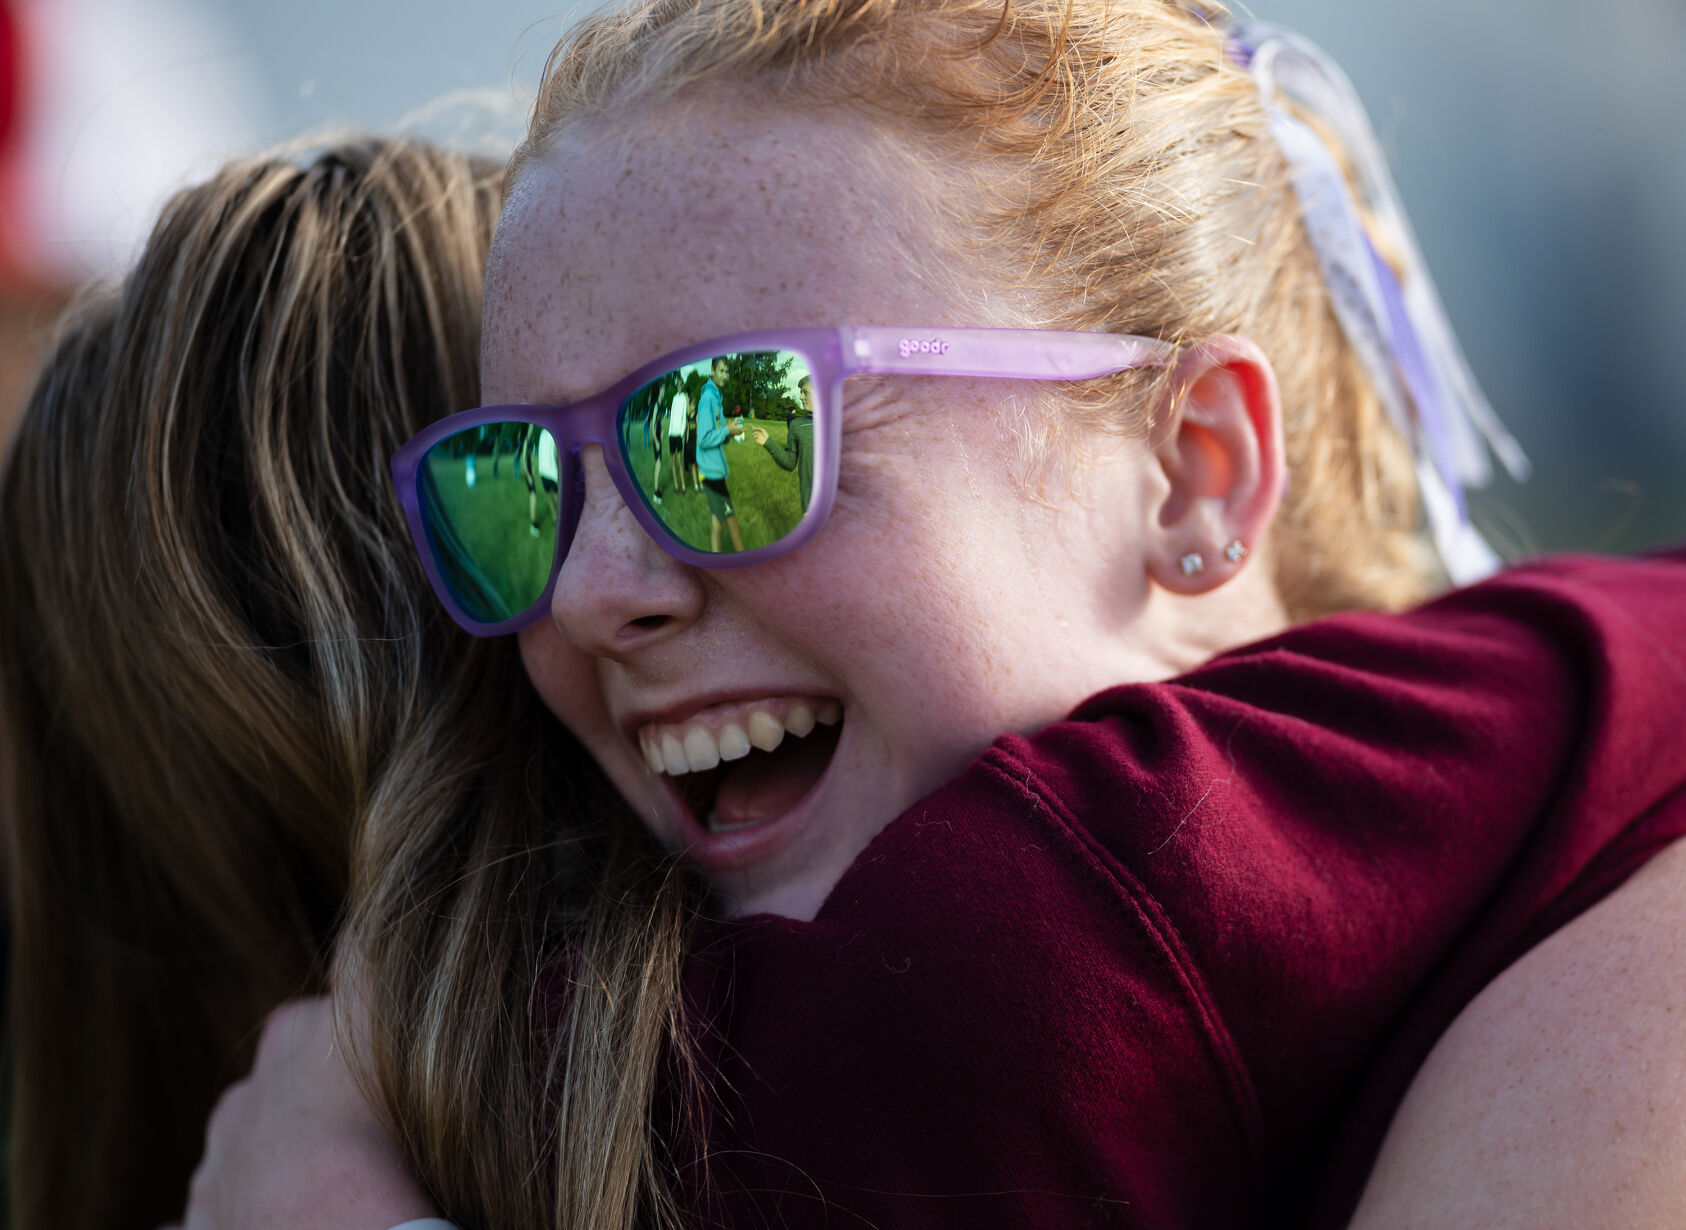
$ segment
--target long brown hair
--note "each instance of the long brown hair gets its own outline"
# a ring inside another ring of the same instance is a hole
[[[496,848],[499,816],[574,815],[596,776],[528,687],[511,642],[477,642],[451,625],[429,594],[386,474],[391,451],[428,421],[477,402],[477,342],[483,264],[500,198],[494,166],[414,143],[362,139],[330,149],[302,165],[270,157],[238,162],[173,201],[125,282],[75,307],[37,383],[0,483],[0,743],[12,882],[13,1222],[21,1230],[153,1227],[178,1216],[217,1091],[244,1071],[260,1021],[283,998],[324,989],[360,828],[370,849],[404,852],[412,818],[433,862],[443,846],[486,866],[487,883],[525,878],[505,901],[543,934],[548,912],[580,899],[578,863],[557,844],[518,851]],[[481,1002],[523,1003],[534,972],[517,944],[473,955]],[[468,1050],[451,1061],[487,1071]]]

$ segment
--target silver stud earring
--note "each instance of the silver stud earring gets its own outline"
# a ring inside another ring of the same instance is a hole
[[[1180,569],[1185,577],[1193,577],[1203,572],[1205,568],[1205,562],[1202,555],[1197,552],[1191,552],[1182,556],[1179,561]]]
[[[1224,553],[1227,560],[1232,564],[1238,564],[1247,556],[1247,547],[1239,540],[1233,540],[1225,549]]]

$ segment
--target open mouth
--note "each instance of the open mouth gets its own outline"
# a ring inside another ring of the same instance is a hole
[[[713,833],[725,834],[754,828],[790,811],[825,774],[841,737],[843,710],[836,699],[787,697],[716,706],[675,723],[646,723],[638,732],[641,749],[652,772],[669,777],[697,823]]]

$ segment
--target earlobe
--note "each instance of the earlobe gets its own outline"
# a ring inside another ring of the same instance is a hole
[[[1281,410],[1274,372],[1260,348],[1243,337],[1220,336],[1207,340],[1182,358],[1161,416],[1163,438],[1154,446],[1154,456],[1164,473],[1163,497],[1153,520],[1148,565],[1154,581],[1171,592],[1190,595],[1211,591],[1238,574],[1263,540],[1281,495],[1283,471]]]

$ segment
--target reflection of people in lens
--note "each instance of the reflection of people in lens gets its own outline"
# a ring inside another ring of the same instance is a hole
[[[688,415],[686,425],[683,465],[685,473],[689,474],[694,488],[701,489],[701,477],[698,470],[696,453],[697,445],[697,430],[698,416],[697,399],[688,397]]]
[[[539,495],[541,488],[547,497],[546,507],[554,513],[555,494],[558,490],[558,461],[554,441],[550,435],[535,424],[528,424],[518,451],[516,461],[518,471],[524,479],[529,495],[529,532],[534,537],[541,537]]]
[[[666,449],[666,436],[665,432],[666,414],[665,400],[661,393],[665,392],[665,388],[650,393],[643,421],[644,447],[649,450],[654,486],[654,490],[659,491],[661,468]]]
[[[731,505],[727,482],[729,471],[722,447],[731,435],[724,412],[722,391],[727,379],[727,361],[723,356],[713,359],[711,380],[704,386],[699,398],[696,460],[711,517],[710,534],[710,550],[717,553],[721,551],[722,522],[729,532],[734,551],[744,550],[739,523]]]
[[[685,468],[685,448],[689,409],[689,401],[682,382],[675,391],[666,415],[665,462],[672,475],[674,490],[682,495],[687,491]],[[662,484],[663,459],[658,458],[654,481],[654,497],[659,504]]]
[[[810,376],[804,375],[797,384],[801,400],[801,414],[789,419],[786,444],[782,446],[771,439],[768,432],[759,426],[752,428],[751,433],[755,443],[763,446],[776,464],[785,471],[797,470],[801,508],[806,511],[810,502],[813,474],[813,400]]]

